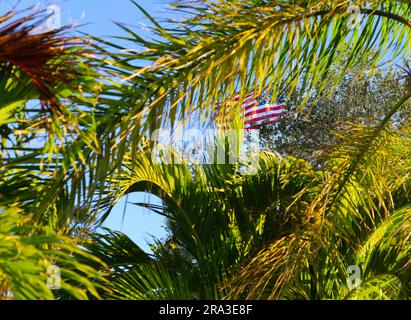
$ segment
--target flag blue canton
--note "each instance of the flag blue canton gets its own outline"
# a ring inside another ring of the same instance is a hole
[[[260,96],[256,98],[258,105],[263,105],[267,104],[267,98],[265,97]]]

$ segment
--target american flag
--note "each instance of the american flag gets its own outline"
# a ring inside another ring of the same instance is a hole
[[[241,103],[242,114],[237,115],[240,119],[244,121],[244,129],[248,130],[261,128],[264,126],[277,123],[283,120],[285,115],[287,114],[285,110],[285,105],[281,103],[275,104],[269,104],[270,97],[265,91],[261,95],[256,97],[254,93],[247,95]],[[220,127],[226,128],[230,127],[236,114],[232,111],[230,109],[231,102],[226,102],[224,106],[226,110],[222,110],[222,103],[217,104],[217,109],[220,114],[223,114],[224,118],[217,121]],[[238,93],[232,100],[233,104],[239,103],[240,96]]]

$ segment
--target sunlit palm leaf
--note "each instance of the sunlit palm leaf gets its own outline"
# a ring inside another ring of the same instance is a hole
[[[55,295],[47,284],[47,270],[52,264],[58,266],[61,270],[61,290],[72,297],[79,299],[86,299],[90,296],[99,298],[97,291],[98,286],[94,281],[102,282],[102,277],[95,268],[88,266],[91,262],[96,263],[101,270],[104,265],[101,261],[77,247],[80,243],[79,239],[72,239],[59,235],[47,228],[36,226],[28,216],[23,216],[17,208],[5,210],[0,209],[0,294],[0,298],[27,299],[54,299]],[[86,263],[78,262],[72,258],[73,254],[81,256]]]

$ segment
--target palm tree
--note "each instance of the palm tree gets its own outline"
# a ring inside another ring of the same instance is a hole
[[[180,2],[175,5],[176,10],[190,14],[181,21],[168,21],[162,26],[140,7],[152,23],[153,40],[143,38],[126,26],[121,26],[129,35],[130,43],[145,49],[141,53],[125,49],[111,58],[110,71],[122,76],[124,83],[120,88],[111,88],[122,97],[123,117],[118,127],[120,135],[115,144],[119,151],[116,155],[119,164],[130,150],[131,163],[140,161],[138,144],[147,134],[162,126],[171,127],[179,120],[197,121],[205,125],[214,119],[214,105],[231,97],[235,91],[243,98],[250,92],[258,93],[267,88],[273,92],[272,100],[297,93],[297,111],[324,92],[327,84],[338,84],[348,69],[364,62],[372,52],[370,72],[388,56],[393,59],[410,54],[407,42],[411,25],[408,4],[402,1],[359,1],[357,5],[362,14],[358,28],[352,29],[348,24],[350,17],[347,1],[225,1],[210,1]],[[392,221],[407,221],[407,194],[400,191],[400,185],[408,183],[400,179],[384,179],[381,169],[393,169],[392,177],[399,176],[390,165],[381,143],[391,135],[398,137],[387,129],[393,116],[411,96],[405,89],[403,95],[391,108],[379,124],[368,127],[354,127],[350,132],[350,143],[333,153],[333,167],[325,171],[322,183],[318,184],[313,197],[300,212],[306,221],[298,224],[299,229],[273,242],[241,272],[238,281],[227,282],[228,297],[267,298],[338,298],[350,296],[345,286],[347,263],[363,263],[363,272],[371,284],[376,283],[385,288],[377,294],[406,296],[408,273],[402,274],[400,270],[408,270],[402,256],[408,257],[408,243],[392,244],[386,248],[379,240],[382,233],[388,238],[400,226]],[[134,297],[147,297],[143,292],[168,295],[170,291],[159,284],[159,278],[165,283],[171,283],[170,277],[155,276],[150,282],[139,273],[125,283],[133,284],[124,288],[125,292],[131,292],[133,286],[137,287]],[[368,255],[378,255],[385,250],[393,250],[399,259],[383,273],[369,265]],[[387,277],[391,272],[402,285],[400,293],[388,291],[387,286],[393,278]],[[161,181],[180,184],[181,177],[174,171],[164,175]],[[348,56],[344,65],[335,72],[330,72],[332,63],[344,56]],[[359,297],[375,297],[378,285],[371,286],[371,292],[361,293]],[[145,165],[132,172],[138,177],[150,171]],[[179,283],[177,295],[182,297],[188,283]],[[197,263],[197,255],[186,249],[189,261]],[[103,209],[112,206],[119,197],[104,202]],[[271,208],[272,202],[266,197],[265,208]],[[139,179],[130,178],[128,188]],[[212,280],[211,291],[215,290],[216,280]],[[150,172],[149,183],[156,181]],[[120,185],[123,195],[129,190]],[[227,273],[217,279],[224,282]],[[225,185],[220,190],[232,190]],[[361,237],[354,236],[361,229]],[[393,200],[400,195],[406,198]],[[260,190],[257,184],[252,190]],[[146,274],[156,274],[151,270]]]
[[[312,196],[308,193],[301,197],[301,203],[294,203],[293,197],[304,191],[306,187],[316,188],[315,183],[319,176],[303,161],[296,159],[287,159],[282,162],[273,154],[264,155],[261,162],[261,173],[256,176],[238,176],[240,167],[226,165],[192,166],[185,162],[180,166],[152,163],[150,148],[140,150],[141,156],[134,160],[130,155],[124,165],[127,169],[121,173],[119,180],[112,180],[113,189],[121,192],[110,195],[119,198],[131,192],[150,192],[164,200],[161,206],[146,203],[138,204],[166,217],[168,222],[169,239],[163,242],[158,240],[152,247],[154,253],[150,255],[146,254],[124,235],[112,231],[107,234],[94,236],[94,243],[89,246],[90,251],[115,270],[111,277],[114,293],[111,297],[126,299],[221,299],[227,296],[229,292],[220,286],[233,275],[233,267],[239,267],[265,245],[279,238],[282,234],[290,232],[303,221],[303,217],[299,215],[298,208],[303,201],[308,202]]]
[[[364,126],[353,127],[344,144],[337,147],[329,157],[326,166],[331,171],[323,183],[320,191],[305,210],[311,221],[299,230],[269,245],[258,254],[254,258],[233,281],[235,285],[230,297],[306,299],[409,299],[410,255],[410,244],[409,239],[410,229],[409,161],[402,157],[409,153],[410,134],[397,134],[392,129],[381,133],[371,153],[358,162],[357,149],[363,138],[367,136]],[[356,290],[347,290],[346,282],[351,265],[361,271],[362,286]],[[357,164],[353,172],[348,169],[349,179],[346,170],[352,166],[344,166],[346,161]]]
[[[316,170],[305,161],[290,157],[283,159],[273,154],[261,154],[259,174],[251,176],[240,175],[239,167],[235,165],[190,166],[187,161],[181,165],[159,164],[153,161],[150,150],[140,150],[141,156],[134,160],[130,155],[124,165],[126,169],[112,183],[119,192],[111,196],[120,197],[133,192],[150,192],[164,200],[162,205],[153,205],[148,202],[138,204],[166,217],[168,222],[169,240],[154,242],[152,255],[146,254],[124,235],[113,232],[95,236],[90,250],[114,270],[111,276],[113,297],[123,299],[333,299],[388,299],[409,298],[411,273],[410,265],[411,243],[409,236],[411,229],[410,200],[410,136],[388,131],[383,134],[373,155],[363,159],[350,179],[344,179],[346,172],[338,169],[345,161],[354,162],[356,157],[353,147],[364,139],[359,132],[365,127],[356,127],[346,138],[346,142],[335,147],[325,161],[326,170]],[[347,285],[350,267],[360,269],[361,287],[355,290]],[[342,179],[343,185],[334,184],[335,179]],[[394,168],[390,163],[399,163]]]
[[[90,103],[91,98],[85,96],[98,88],[98,84],[93,78],[95,74],[93,70],[95,63],[89,56],[92,51],[85,45],[85,40],[67,35],[68,29],[42,31],[41,25],[48,18],[45,13],[28,10],[22,12],[11,11],[0,17],[0,41],[2,48],[0,55],[0,108],[2,117],[0,155],[2,160],[1,169],[0,191],[3,206],[19,203],[21,208],[31,212],[36,220],[49,225],[60,224],[65,225],[70,217],[65,216],[75,209],[74,197],[67,185],[68,181],[78,191],[83,188],[77,180],[84,179],[83,169],[77,167],[86,161],[87,149],[83,155],[82,148],[85,144],[92,150],[98,152],[96,133],[88,129],[94,116],[85,114],[86,107],[80,108],[80,104]],[[52,222],[49,213],[57,209],[63,216]],[[60,207],[55,207],[60,201]]]

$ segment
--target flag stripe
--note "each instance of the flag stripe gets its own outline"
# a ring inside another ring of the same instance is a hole
[[[277,113],[270,113],[263,116],[258,117],[254,117],[250,119],[244,121],[245,124],[250,124],[250,123],[262,121],[267,119],[276,118],[282,116],[286,114],[286,112],[281,112]]]
[[[243,108],[247,111],[257,106],[258,106],[258,101],[254,100],[255,101],[251,101],[245,104],[243,104]]]
[[[270,111],[274,111],[283,110],[285,106],[283,105],[272,105],[268,104],[270,105],[265,105],[257,106],[253,109],[252,110],[247,112],[247,109],[245,115],[246,118],[251,116],[254,115]]]
[[[254,93],[250,93],[252,94],[249,94],[244,98],[243,103],[248,101],[252,99],[256,99],[254,97]],[[234,101],[238,102],[240,99],[240,95],[237,95],[234,97]]]

